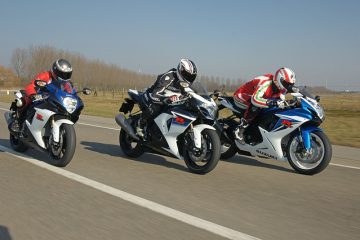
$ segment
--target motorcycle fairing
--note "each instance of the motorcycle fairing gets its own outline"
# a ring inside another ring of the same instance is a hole
[[[26,125],[30,131],[37,143],[40,147],[46,149],[46,146],[44,140],[43,142],[42,134],[42,130],[48,121],[51,116],[55,114],[55,112],[46,109],[42,109],[38,108],[35,107],[35,114],[32,119],[31,123],[27,120],[25,120]]]
[[[279,119],[276,125],[272,130],[268,131],[259,126],[259,130],[263,141],[257,145],[245,144],[244,145],[235,140],[235,142],[238,148],[241,150],[250,152],[253,156],[261,155],[273,158],[279,160],[284,161],[288,161],[284,155],[282,148],[281,142],[283,138],[292,132],[300,127],[303,123],[308,121],[311,117],[308,113],[302,112],[298,108],[298,110],[291,110],[280,113],[275,114]],[[282,122],[285,120],[291,123],[291,127],[282,126]],[[301,113],[296,113],[298,111]]]
[[[155,124],[156,123],[164,137],[167,143],[168,143],[169,149],[165,148],[163,148],[173,154],[180,159],[182,159],[182,158],[179,151],[177,143],[177,137],[187,129],[187,128],[196,118],[191,117],[178,112],[172,111],[171,110],[171,114],[167,113],[162,113],[157,117],[154,120]],[[184,120],[184,124],[178,124],[176,120],[176,118],[181,118]],[[167,123],[170,118],[171,122],[169,128]]]

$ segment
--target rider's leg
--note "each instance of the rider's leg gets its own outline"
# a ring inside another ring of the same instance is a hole
[[[14,120],[11,124],[10,129],[11,131],[16,132],[20,132],[21,130],[21,125],[25,117],[29,104],[30,106],[31,101],[28,97],[24,96],[25,97],[17,98],[16,98],[13,107],[12,105],[12,109],[14,112],[14,117],[13,115]]]
[[[142,109],[142,113],[137,126],[136,128],[136,132],[138,136],[143,137],[146,135],[145,131],[144,131],[148,122],[152,120],[161,112],[162,106],[158,104],[154,103],[146,104],[146,105],[147,106]]]
[[[244,133],[246,129],[256,117],[259,113],[260,112],[260,108],[250,105],[247,109],[244,114],[244,117],[240,119],[240,123],[238,127],[235,131],[235,137],[241,142],[239,143],[245,144]]]

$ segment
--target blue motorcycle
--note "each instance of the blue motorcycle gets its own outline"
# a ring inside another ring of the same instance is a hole
[[[324,111],[321,105],[319,104],[320,96],[313,97],[305,88],[297,89],[292,93],[293,99],[285,101],[286,106],[284,109],[276,108],[263,109],[262,111],[252,124],[245,130],[244,135],[245,143],[238,140],[234,137],[234,130],[239,124],[238,120],[243,114],[244,110],[237,107],[234,103],[232,97],[219,96],[220,109],[228,108],[232,112],[231,116],[218,120],[222,127],[221,139],[222,145],[222,150],[221,159],[226,159],[231,157],[238,153],[243,155],[274,159],[282,161],[288,161],[291,166],[298,172],[302,174],[311,175],[318,173],[325,169],[328,165],[332,156],[332,148],[329,140],[324,132],[319,126],[325,119]]]
[[[77,121],[84,106],[82,101],[70,82],[52,82],[48,84],[44,81],[36,80],[35,84],[38,89],[38,98],[33,100],[33,102],[26,113],[25,119],[21,120],[16,107],[16,102],[13,102],[8,112],[5,112],[5,117],[9,126],[15,119],[21,122],[19,132],[10,131],[10,144],[15,151],[24,152],[30,147],[42,150],[48,152],[50,156],[49,163],[60,167],[66,166],[71,160],[75,152],[76,140],[75,130],[73,126]],[[15,96],[19,99],[23,98],[24,91],[18,91]],[[91,92],[90,89],[84,88],[81,92],[88,96]]]

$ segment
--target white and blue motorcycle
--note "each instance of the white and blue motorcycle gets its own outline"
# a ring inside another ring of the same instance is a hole
[[[219,123],[224,127],[221,135],[222,149],[221,159],[231,158],[237,153],[244,155],[275,159],[282,161],[288,161],[293,168],[301,174],[312,175],[320,172],[328,166],[332,156],[332,148],[329,140],[323,130],[319,126],[324,120],[324,111],[320,104],[319,106],[320,96],[313,97],[305,88],[299,89],[295,88],[295,92],[291,94],[294,99],[285,101],[286,105],[285,109],[273,108],[263,109],[254,122],[244,132],[245,143],[243,144],[234,137],[234,131],[239,123],[238,119],[243,115],[243,109],[237,108],[233,101],[232,97],[219,96],[220,109],[226,108],[232,112],[231,116],[219,120]]]
[[[73,126],[77,121],[84,106],[82,101],[70,82],[59,83],[54,81],[48,84],[44,81],[36,79],[35,84],[38,89],[38,99],[33,101],[26,113],[25,119],[21,120],[16,105],[16,101],[13,102],[9,111],[4,113],[10,132],[10,143],[12,148],[18,152],[23,152],[27,151],[29,147],[50,153],[47,161],[51,164],[60,167],[66,166],[72,159],[75,152],[76,142],[76,134]],[[15,132],[11,131],[11,125],[15,120],[21,122],[19,132]],[[18,101],[23,97],[24,91],[22,90],[15,93]],[[91,89],[84,88],[81,92],[87,96],[91,93]]]
[[[184,160],[189,170],[194,173],[201,174],[207,173],[214,169],[219,161],[221,148],[219,136],[214,126],[216,122],[218,110],[217,106],[213,99],[205,95],[200,95],[188,87],[184,86],[184,90],[187,94],[187,97],[174,104],[167,107],[153,120],[147,123],[146,130],[146,137],[142,138],[138,137],[135,132],[141,112],[139,111],[132,113],[134,104],[141,105],[140,95],[144,93],[129,89],[129,96],[122,105],[120,109],[124,114],[120,114],[115,117],[116,122],[121,126],[119,138],[120,146],[125,155],[135,158],[139,157],[145,152],[151,152]],[[124,115],[129,113],[128,118]]]

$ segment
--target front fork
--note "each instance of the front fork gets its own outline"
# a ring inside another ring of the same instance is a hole
[[[209,129],[217,131],[216,130],[213,126],[212,126],[205,124],[201,124],[193,126],[193,124],[191,124],[190,127],[193,133],[193,139],[195,147],[199,149],[202,147],[202,136],[201,132],[205,129]]]
[[[317,127],[311,126],[309,127],[299,128],[300,136],[299,140],[301,141],[303,146],[306,151],[306,153],[310,154],[312,150],[311,143],[311,137],[310,137],[312,132],[317,131],[322,131],[322,129]]]
[[[51,122],[51,133],[53,138],[53,142],[58,143],[59,143],[60,139],[60,126],[63,124],[68,124],[72,125],[75,124],[71,121],[67,119],[62,119],[55,121],[53,116],[52,115]]]

